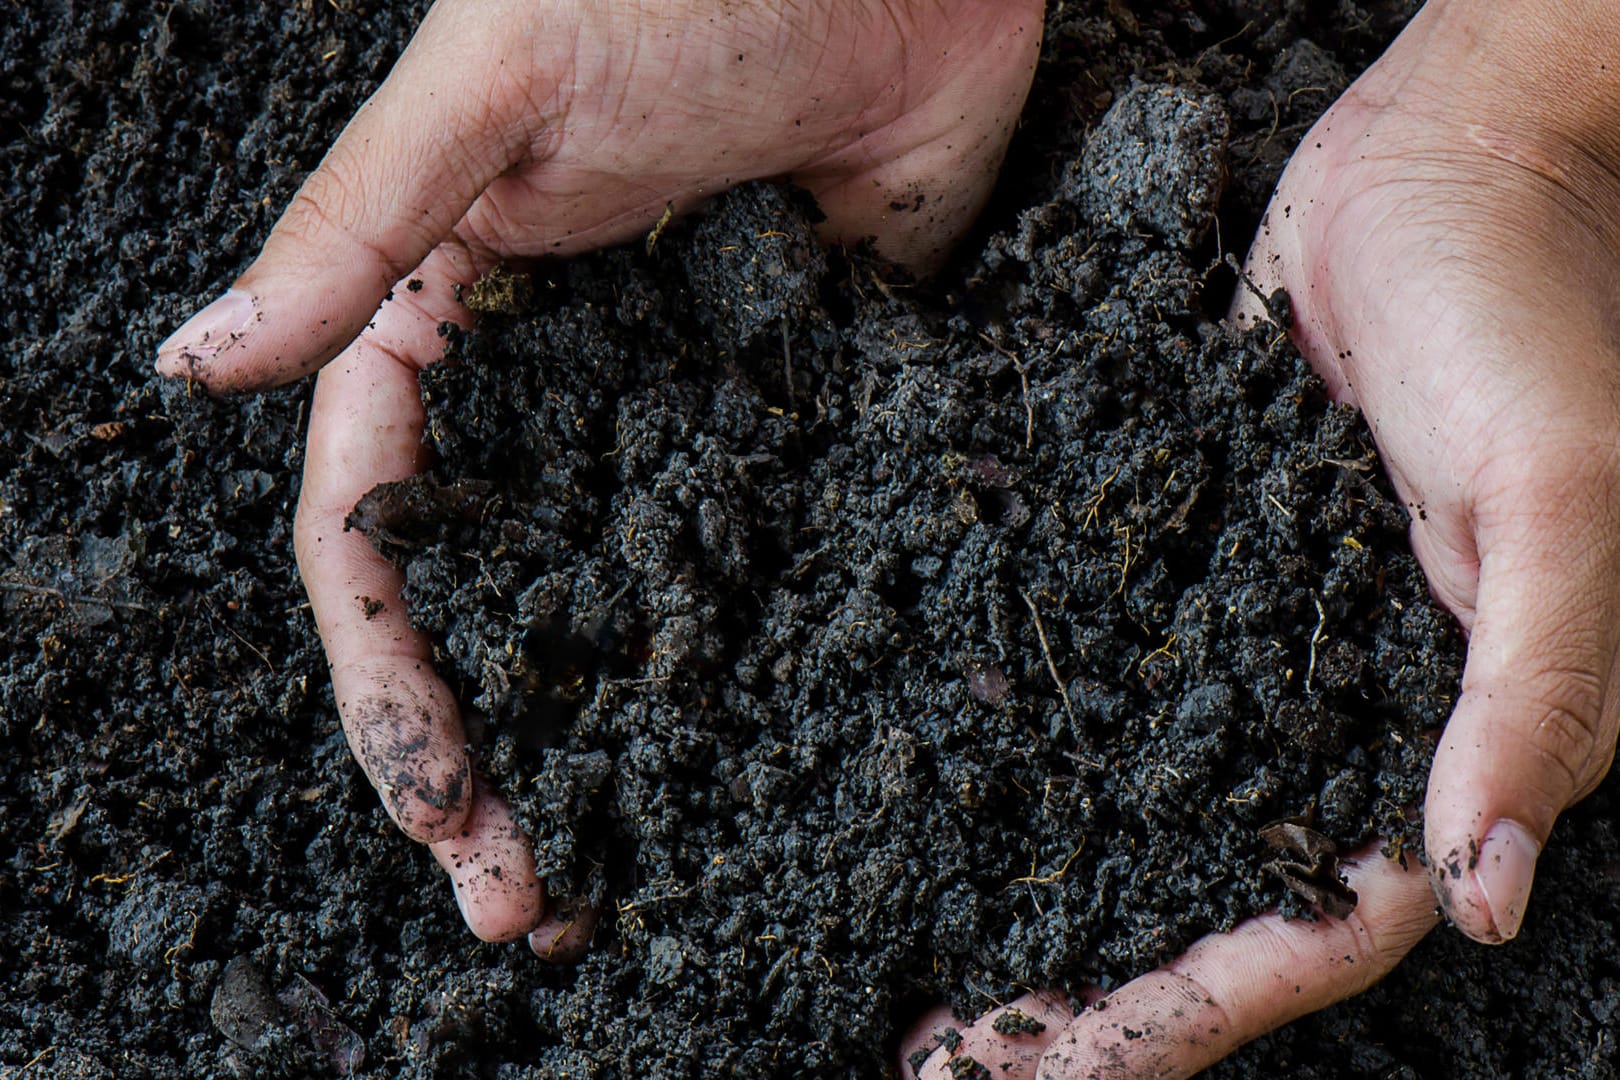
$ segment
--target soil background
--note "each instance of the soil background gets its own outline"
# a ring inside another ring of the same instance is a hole
[[[1270,819],[1301,814],[1341,844],[1411,830],[1430,741],[1455,685],[1461,645],[1423,591],[1355,417],[1327,406],[1284,342],[1225,339],[1211,324],[1234,284],[1218,256],[1245,243],[1294,142],[1398,29],[1406,7],[1294,3],[1050,4],[1045,62],[996,201],[951,272],[919,289],[860,254],[819,250],[791,193],[750,187],[644,247],[540,269],[533,298],[451,342],[461,362],[426,379],[437,480],[379,500],[366,524],[409,574],[412,609],[438,635],[497,777],[515,798],[552,884],[608,911],[589,960],[563,972],[466,934],[440,872],[390,826],[344,747],[290,547],[308,389],[216,403],[149,376],[155,343],[247,262],[304,174],[396,56],[426,5],[28,4],[0,20],[0,276],[7,293],[0,387],[0,718],[10,748],[0,795],[7,850],[0,872],[0,1071],[30,1077],[883,1075],[894,1029],[939,995],[977,1012],[1024,985],[1122,980],[1208,930],[1279,902],[1299,908],[1257,832]],[[1559,824],[1521,938],[1487,952],[1442,929],[1372,993],[1257,1042],[1211,1076],[1614,1076],[1619,855],[1608,784]]]

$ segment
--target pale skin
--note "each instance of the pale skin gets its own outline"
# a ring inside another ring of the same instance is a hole
[[[1591,791],[1611,765],[1620,701],[1614,691],[1620,620],[1620,129],[1612,118],[1620,88],[1620,26],[1606,0],[1434,0],[1306,138],[1284,178],[1248,262],[1262,290],[1284,286],[1295,300],[1295,339],[1335,393],[1365,411],[1399,492],[1413,509],[1413,542],[1434,590],[1471,634],[1463,694],[1439,746],[1425,810],[1430,872],[1362,852],[1348,871],[1362,901],[1351,919],[1292,923],[1264,915],[1115,991],[1104,1010],[1080,1013],[1050,994],[1019,1004],[1049,1025],[1041,1035],[996,1036],[986,1019],[965,1029],[966,1051],[1005,1077],[1188,1076],[1258,1034],[1365,988],[1388,971],[1444,914],[1470,938],[1497,943],[1518,933],[1538,855],[1561,811]],[[416,373],[439,357],[438,322],[468,320],[450,291],[500,260],[575,252],[644,234],[660,216],[749,178],[789,176],[819,197],[829,239],[872,237],[889,256],[925,271],[941,259],[985,198],[1027,91],[1040,40],[1038,0],[608,3],[439,0],[388,81],[356,116],[235,287],[162,346],[158,369],[224,392],[275,385],[318,370],[296,544],[350,744],[392,818],[447,868],[469,927],[488,941],[523,937],[551,960],[578,954],[590,920],[549,910],[525,840],[471,768],[455,702],[398,602],[399,576],[341,521],[370,486],[426,468]],[[921,192],[927,212],[895,212],[889,205]],[[948,1076],[939,1050],[921,1075]],[[1235,320],[1257,316],[1240,296]]]

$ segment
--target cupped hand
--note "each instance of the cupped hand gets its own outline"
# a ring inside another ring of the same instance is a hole
[[[1431,0],[1381,60],[1357,81],[1302,141],[1276,192],[1246,268],[1256,288],[1239,293],[1237,322],[1273,317],[1259,297],[1288,290],[1295,340],[1337,397],[1362,408],[1412,520],[1412,541],[1435,592],[1470,634],[1462,693],[1437,749],[1425,810],[1428,873],[1366,853],[1348,872],[1361,902],[1349,921],[1284,922],[1269,914],[1202,941],[1175,963],[1128,984],[1070,1021],[1073,1003],[1045,994],[1014,1004],[1048,1023],[1040,1035],[999,1036],[987,1017],[966,1028],[958,1055],[975,1053],[993,1077],[1188,1077],[1257,1035],[1364,989],[1390,970],[1436,921],[1435,904],[1469,937],[1494,944],[1516,936],[1526,911],[1537,858],[1560,812],[1591,792],[1613,763],[1620,699],[1620,275],[1620,23],[1603,0]],[[972,1074],[939,1049],[920,1074],[926,1080]]]
[[[1272,912],[1246,921],[1230,932],[1205,936],[1169,965],[1128,982],[1107,996],[1094,991],[1077,999],[1049,991],[1031,993],[989,1013],[958,1032],[960,1038],[934,1050],[915,1073],[907,1060],[914,1052],[936,1046],[940,1030],[953,1026],[944,1010],[922,1020],[903,1038],[900,1053],[903,1080],[958,1080],[962,1077],[993,1077],[997,1080],[1182,1080],[1215,1063],[1245,1043],[1292,1020],[1363,991],[1387,974],[1437,922],[1432,892],[1422,869],[1385,858],[1374,846],[1339,864],[1359,898],[1355,911],[1345,920],[1320,914],[1315,921],[1287,920]],[[998,1019],[1011,1009],[1037,1022],[1022,1031]]]
[[[573,253],[646,234],[663,218],[744,180],[787,176],[819,199],[828,240],[875,240],[882,253],[923,270],[937,264],[986,200],[1034,72],[1041,32],[1041,0],[820,0],[810,3],[588,3],[563,0],[438,0],[394,69],[307,180],[246,273],[160,347],[157,369],[225,393],[277,385],[324,367],[315,390],[295,540],[299,563],[330,664],[339,713],[352,750],[392,818],[448,870],[466,921],[480,938],[503,941],[527,934],[541,956],[561,958],[575,952],[589,921],[550,915],[527,840],[471,767],[455,698],[432,667],[432,644],[411,627],[400,600],[401,576],[343,521],[364,493],[427,467],[417,374],[442,355],[441,323],[468,321],[455,291],[501,261]]]
[[[1295,340],[1338,396],[1361,407],[1412,519],[1411,540],[1435,593],[1456,615],[1470,638],[1462,692],[1437,749],[1424,810],[1429,870],[1445,913],[1469,937],[1494,944],[1515,937],[1525,914],[1537,858],[1561,812],[1593,790],[1612,764],[1619,711],[1615,668],[1620,655],[1620,121],[1620,21],[1604,0],[1430,2],[1389,50],[1315,126],[1288,168],[1249,259],[1261,292],[1282,285],[1292,298]]]

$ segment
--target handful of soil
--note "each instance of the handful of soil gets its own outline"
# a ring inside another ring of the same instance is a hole
[[[1117,980],[1160,963],[1199,936],[1269,907],[1335,897],[1331,861],[1281,875],[1262,830],[1286,817],[1343,852],[1381,835],[1413,847],[1431,740],[1449,713],[1461,656],[1451,619],[1432,605],[1359,416],[1330,402],[1277,329],[1236,337],[1207,316],[1200,292],[1215,254],[1204,246],[1226,176],[1227,113],[1218,98],[1173,85],[1140,85],[1120,97],[1044,199],[992,240],[954,288],[924,289],[862,254],[823,251],[796,196],[767,186],[739,189],[645,247],[612,251],[542,270],[523,314],[488,316],[422,378],[437,473],[377,492],[379,546],[404,568],[412,620],[443,643],[442,663],[483,716],[484,765],[513,802],[553,894],[586,898],[605,913],[592,956],[533,995],[548,1075],[875,1075],[897,1016],[942,995],[975,1013],[1028,987]]]

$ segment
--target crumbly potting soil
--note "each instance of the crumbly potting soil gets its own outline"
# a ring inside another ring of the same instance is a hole
[[[450,341],[456,360],[423,379],[438,465],[429,481],[376,494],[358,520],[407,571],[412,615],[442,643],[441,669],[461,691],[486,764],[533,833],[547,883],[604,911],[591,956],[569,970],[469,938],[432,860],[396,834],[346,753],[290,551],[307,386],[244,402],[213,402],[148,377],[154,343],[248,259],[303,174],[402,46],[421,8],[34,3],[0,24],[4,314],[0,447],[0,706],[11,751],[0,807],[13,848],[0,874],[0,1066],[50,1076],[883,1076],[897,1028],[939,996],[973,1013],[1028,986],[1123,980],[1206,932],[1278,903],[1304,910],[1258,832],[1293,816],[1347,848],[1380,834],[1413,840],[1427,759],[1456,687],[1461,643],[1425,591],[1359,418],[1331,405],[1276,333],[1233,339],[1213,323],[1234,283],[1219,256],[1246,240],[1294,141],[1398,27],[1398,12],[1297,4],[1051,4],[1045,62],[998,199],[952,270],[923,287],[863,255],[818,248],[797,195],[762,185],[738,191],[645,245],[535,269],[533,302]],[[1521,939],[1488,952],[1440,930],[1379,989],[1244,1049],[1214,1076],[1612,1076],[1617,855],[1607,786],[1559,826]]]

